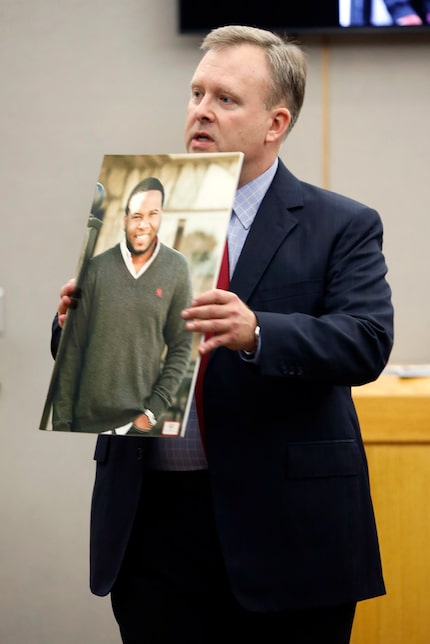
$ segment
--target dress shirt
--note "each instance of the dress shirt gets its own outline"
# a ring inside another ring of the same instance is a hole
[[[149,260],[137,271],[134,266],[131,253],[128,249],[125,240],[120,241],[120,248],[123,259],[126,266],[132,276],[137,279],[145,272],[154,261],[159,252],[160,248],[160,242],[157,236],[155,248]]]

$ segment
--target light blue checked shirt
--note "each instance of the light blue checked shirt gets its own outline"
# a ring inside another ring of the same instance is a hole
[[[184,437],[162,437],[142,439],[153,441],[148,466],[153,469],[182,471],[187,470],[207,469],[207,462],[201,440],[195,401],[193,397]],[[276,159],[272,166],[260,176],[238,189],[234,201],[232,215],[230,219],[227,237],[228,241],[230,277],[232,276],[247,236],[258,209],[272,181],[278,166],[278,159]]]

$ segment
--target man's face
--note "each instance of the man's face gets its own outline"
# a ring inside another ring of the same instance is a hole
[[[160,191],[156,190],[149,190],[149,191],[138,193],[131,198],[129,205],[129,213],[124,218],[124,229],[126,236],[127,247],[133,255],[141,255],[152,250],[161,224],[162,206],[162,196]]]
[[[220,51],[211,50],[206,53],[197,67],[191,82],[191,96],[188,106],[185,127],[185,139],[187,151],[192,153],[211,152],[230,152],[241,151],[245,155],[242,173],[242,184],[257,176],[268,167],[274,158],[274,150],[270,142],[270,132],[272,127],[274,110],[267,110],[265,104],[269,89],[269,70],[264,51],[256,46],[246,44],[226,48]]]

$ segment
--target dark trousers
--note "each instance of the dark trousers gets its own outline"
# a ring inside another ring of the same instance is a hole
[[[231,593],[216,534],[207,471],[192,472],[150,472],[144,485],[139,511],[121,572],[111,594],[113,612],[118,623],[124,644],[216,644],[228,637],[237,638],[238,642],[256,638],[264,642],[281,642],[285,644],[349,644],[356,604],[320,609],[274,613],[255,613],[247,611],[238,604]]]

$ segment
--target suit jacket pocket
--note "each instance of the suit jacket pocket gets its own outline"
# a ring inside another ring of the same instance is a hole
[[[361,458],[357,443],[354,439],[342,440],[290,443],[287,448],[286,463],[286,478],[293,479],[326,477],[341,476],[358,476],[361,464]]]

